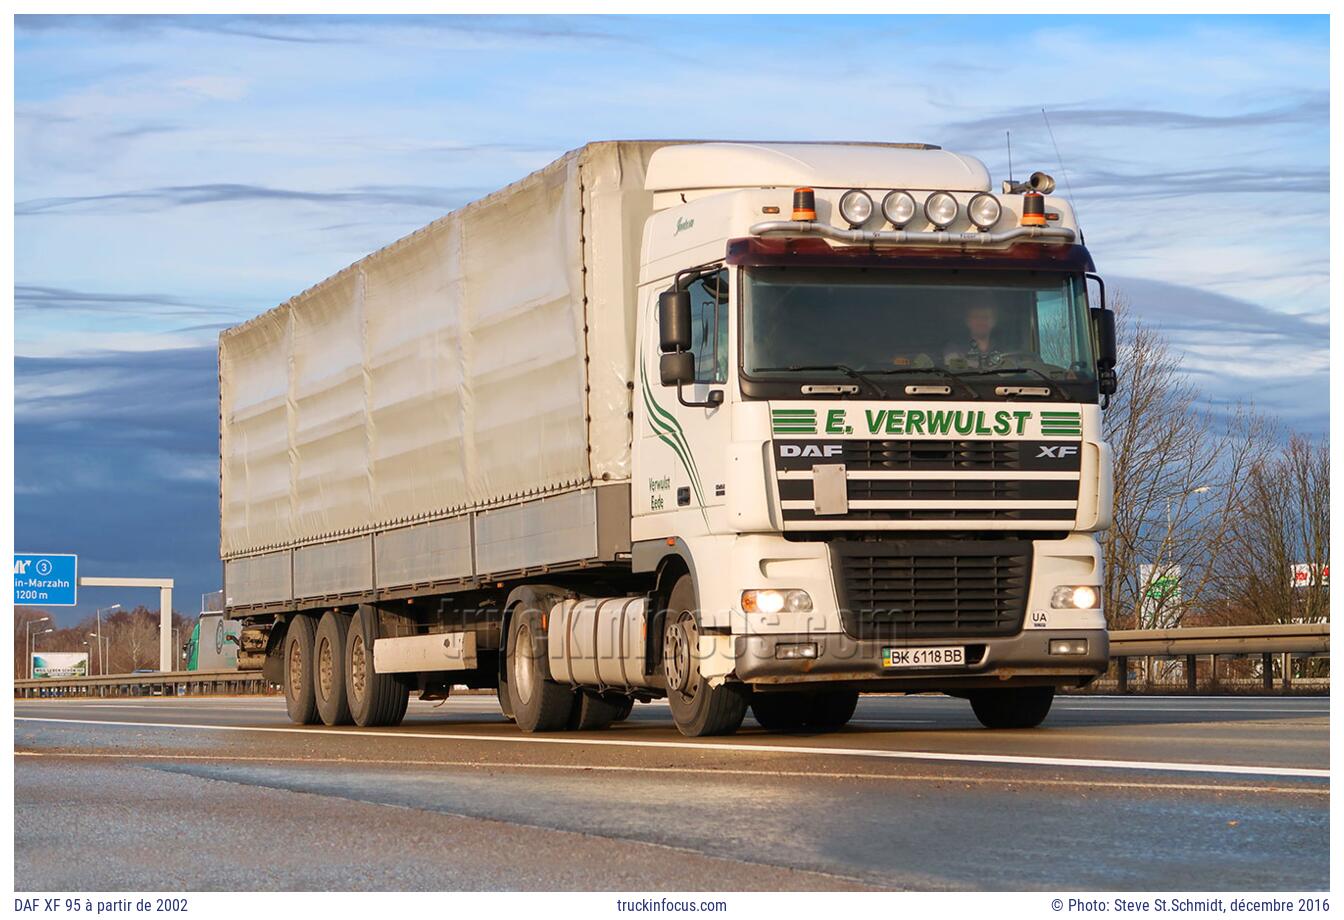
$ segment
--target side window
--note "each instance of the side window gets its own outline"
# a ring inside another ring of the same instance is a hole
[[[1037,333],[1039,345],[1038,353],[1045,363],[1067,368],[1071,365],[1074,352],[1074,341],[1073,316],[1063,292],[1042,291],[1037,294],[1036,311]]]
[[[698,279],[687,288],[691,302],[692,328],[692,351],[695,356],[696,372],[695,383],[723,383],[727,381],[728,357],[728,273],[726,269],[715,274]]]

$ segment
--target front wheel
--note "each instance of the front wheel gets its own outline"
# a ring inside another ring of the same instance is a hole
[[[748,707],[749,691],[743,684],[725,683],[713,688],[702,675],[699,666],[699,627],[696,613],[698,609],[693,582],[689,575],[683,575],[676,583],[670,595],[664,633],[663,659],[668,701],[676,726],[682,734],[691,737],[731,734],[740,726]]]
[[[858,699],[858,691],[830,690],[826,691],[782,691],[754,694],[751,705],[752,713],[758,723],[768,731],[798,731],[802,730],[825,731],[843,727],[852,718]]]
[[[1033,728],[1041,724],[1049,713],[1055,692],[1054,687],[1023,687],[973,691],[968,696],[977,719],[988,729],[1018,729]]]

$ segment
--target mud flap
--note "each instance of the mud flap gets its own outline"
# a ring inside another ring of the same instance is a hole
[[[698,637],[699,666],[701,674],[712,688],[721,686],[735,669],[733,637],[728,635],[702,633]]]

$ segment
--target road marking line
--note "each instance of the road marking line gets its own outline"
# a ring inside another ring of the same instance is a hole
[[[93,752],[14,751],[15,756],[59,758],[223,762],[395,766],[464,767],[485,769],[554,770],[574,773],[593,772],[620,772],[686,775],[701,774],[716,776],[771,777],[947,783],[951,784],[1060,786],[1133,790],[1134,783],[1083,780],[964,776],[857,773],[851,772],[755,770],[735,768],[655,767],[642,766],[447,760],[410,760],[367,758],[326,758]],[[1329,789],[1318,786],[1268,786],[1185,783],[1144,783],[1142,788],[1175,791],[1197,791],[1329,795]]]
[[[1085,711],[1122,713],[1127,712],[1199,712],[1207,714],[1242,712],[1267,714],[1282,713],[1310,713],[1325,716],[1329,716],[1329,710],[1322,708],[1249,707],[1131,707],[1109,706],[1083,706],[1066,705],[1057,707],[1056,712],[1081,712]]]
[[[595,739],[517,735],[512,736],[274,726],[229,726],[185,723],[133,722],[26,717],[16,717],[14,721],[145,728],[170,728],[210,731],[250,732],[482,742],[686,750],[765,754],[793,754],[817,756],[869,757],[886,759],[1046,766],[1125,770],[1279,776],[1329,779],[1329,769],[1181,762],[1165,762],[919,751],[898,751],[875,749],[710,742]]]

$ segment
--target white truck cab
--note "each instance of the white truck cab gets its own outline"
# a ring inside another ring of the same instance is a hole
[[[1009,689],[1007,713],[1039,712],[1045,687],[1085,684],[1107,668],[1098,532],[1110,525],[1112,462],[1101,432],[1100,398],[1113,381],[1100,367],[1086,281],[1094,268],[1067,202],[1025,189],[995,196],[982,163],[938,149],[806,144],[707,144],[664,148],[652,156],[646,183],[658,207],[645,226],[640,277],[631,532],[636,571],[680,560],[694,585],[698,617],[695,653],[708,687],[742,681],[783,725],[803,719],[806,690],[943,690],[958,693]],[[1023,221],[1024,202],[1033,198],[1042,223]]]

